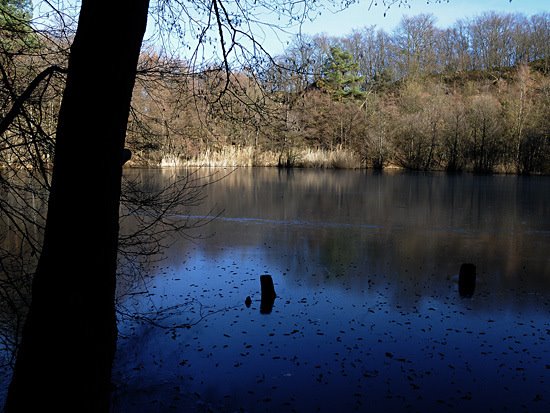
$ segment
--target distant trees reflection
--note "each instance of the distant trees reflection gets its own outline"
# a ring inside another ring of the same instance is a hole
[[[413,307],[420,297],[451,298],[457,296],[459,267],[463,262],[472,261],[477,266],[476,296],[483,297],[497,292],[499,297],[524,297],[526,304],[529,300],[528,292],[547,291],[545,276],[549,269],[543,257],[545,247],[536,234],[544,229],[539,220],[545,197],[540,190],[544,182],[526,178],[505,176],[488,177],[471,175],[450,176],[428,173],[363,173],[355,171],[329,171],[295,170],[288,174],[271,169],[246,169],[237,171],[208,189],[205,212],[214,205],[227,205],[224,213],[210,224],[204,234],[209,237],[191,248],[199,250],[214,262],[231,251],[232,256],[241,256],[241,251],[258,250],[272,269],[280,269],[281,273],[272,273],[277,282],[281,276],[287,281],[315,287],[326,283],[343,286],[350,294],[379,290],[394,297],[395,303]],[[181,257],[191,252],[190,247],[177,243],[166,252],[164,265],[180,267]],[[484,307],[492,303],[481,299],[474,304]]]

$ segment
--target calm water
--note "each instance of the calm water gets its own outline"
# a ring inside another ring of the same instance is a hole
[[[192,234],[202,239],[175,241],[162,259],[147,267],[143,281],[134,285],[135,294],[122,301],[126,311],[143,314],[166,328],[121,317],[119,349],[115,372],[114,412],[153,412],[176,411],[201,412],[284,412],[389,411],[550,412],[550,178],[531,177],[412,174],[376,174],[353,171],[243,169],[208,187],[204,204],[174,217],[175,221],[202,216],[223,209],[221,217]],[[477,281],[472,298],[461,297],[458,292],[458,269],[465,261],[477,265]],[[277,295],[270,314],[260,314],[260,274],[272,274]],[[130,175],[153,187],[174,174],[166,171],[128,171]],[[247,295],[253,300],[249,308],[244,304]]]

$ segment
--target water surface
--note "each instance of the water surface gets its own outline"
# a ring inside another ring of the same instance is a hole
[[[176,241],[167,249],[163,259],[146,267],[144,282],[136,282],[134,294],[122,300],[124,311],[142,314],[152,322],[121,317],[121,337],[115,371],[116,390],[113,402],[115,412],[211,411],[218,412],[275,412],[395,411],[550,412],[550,218],[550,180],[546,177],[530,177],[387,173],[379,174],[351,171],[240,169],[207,188],[207,198],[201,207],[183,211],[173,219],[194,219],[224,209],[222,216],[192,234],[204,236],[200,239]],[[471,298],[458,295],[458,270],[464,261],[477,265],[477,281]],[[278,295],[269,314],[260,313],[260,277],[263,273],[272,275]],[[153,187],[170,178],[174,171],[142,170],[127,173]],[[244,302],[249,295],[253,301],[248,308]]]

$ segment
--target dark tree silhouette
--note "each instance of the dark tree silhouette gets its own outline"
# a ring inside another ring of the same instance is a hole
[[[109,410],[111,368],[116,346],[115,285],[119,208],[124,141],[138,58],[147,20],[149,0],[83,0],[75,39],[72,45],[66,85],[58,122],[53,173],[43,248],[33,282],[32,299],[5,408],[6,412],[33,412],[39,406],[41,411],[65,411],[96,412]]]

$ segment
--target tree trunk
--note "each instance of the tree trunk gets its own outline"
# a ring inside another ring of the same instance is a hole
[[[76,37],[71,48],[66,85],[57,126],[56,149],[43,248],[33,282],[32,303],[27,319],[5,408],[6,413],[39,411],[105,412],[109,411],[111,370],[116,346],[115,284],[119,209],[122,167],[122,157],[131,97],[141,44],[145,30],[149,0],[83,0]]]

